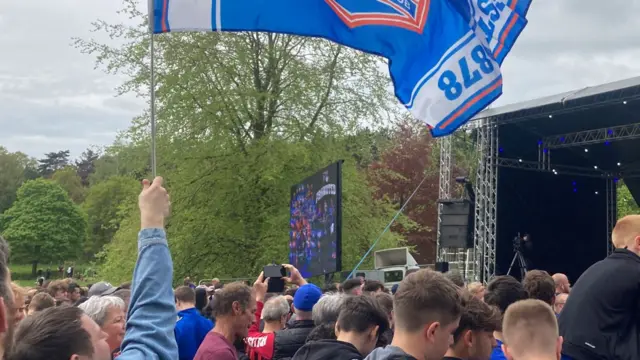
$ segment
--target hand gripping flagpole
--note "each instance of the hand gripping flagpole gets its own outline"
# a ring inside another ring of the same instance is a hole
[[[382,238],[385,233],[389,230],[392,225],[397,219],[414,196],[421,187],[427,178],[428,175],[425,175],[421,182],[418,185],[413,192],[398,211],[394,216],[390,222],[378,237],[360,260],[359,262],[352,271],[347,278],[347,280],[352,278],[358,269],[362,264],[377,244]]]
[[[156,136],[157,131],[156,126],[155,97],[155,89],[156,85],[155,80],[155,63],[154,34],[153,27],[154,21],[153,0],[149,0],[149,27],[150,43],[149,47],[150,55],[150,113],[151,135],[151,169],[153,178],[157,177]]]

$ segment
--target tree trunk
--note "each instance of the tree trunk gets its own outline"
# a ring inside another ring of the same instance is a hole
[[[37,274],[38,260],[34,260],[32,263],[32,276],[35,277],[36,277]]]

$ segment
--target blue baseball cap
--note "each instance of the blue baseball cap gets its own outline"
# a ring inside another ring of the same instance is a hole
[[[399,286],[399,284],[394,284],[391,289],[391,292],[394,296],[395,294],[396,293]]]
[[[294,296],[293,302],[294,308],[303,311],[311,311],[314,305],[318,302],[322,295],[321,289],[317,286],[313,284],[306,284],[298,288]]]

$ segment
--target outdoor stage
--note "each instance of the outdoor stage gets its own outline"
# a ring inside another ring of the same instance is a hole
[[[465,130],[476,132],[476,144],[479,154],[478,169],[473,180],[476,194],[475,211],[474,248],[469,250],[438,247],[438,261],[446,261],[464,271],[467,278],[486,282],[496,275],[506,274],[513,256],[512,239],[519,233],[530,233],[534,244],[533,267],[553,272],[564,272],[574,281],[590,265],[606,256],[611,250],[610,235],[616,220],[616,185],[621,179],[628,186],[636,201],[640,202],[640,77],[625,80],[484,111],[477,115]],[[441,139],[440,186],[440,199],[451,199],[451,175],[452,167],[451,136]]]

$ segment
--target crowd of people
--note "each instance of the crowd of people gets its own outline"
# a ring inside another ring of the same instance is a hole
[[[0,354],[8,360],[106,360],[110,359],[281,360],[356,360],[552,360],[640,359],[639,335],[640,273],[640,215],[620,219],[613,233],[614,253],[588,269],[572,288],[566,275],[531,269],[521,282],[510,276],[496,276],[487,285],[465,282],[458,272],[441,273],[427,269],[412,272],[390,290],[380,282],[358,278],[321,288],[306,281],[293,265],[285,265],[288,272],[286,291],[276,294],[267,292],[270,279],[260,274],[252,285],[241,282],[222,284],[216,279],[205,286],[196,286],[186,279],[183,286],[172,288],[173,270],[164,225],[170,206],[169,197],[159,177],[152,182],[144,180],[139,200],[141,227],[138,240],[138,258],[131,283],[116,287],[102,281],[84,289],[70,280],[53,281],[33,289],[23,289],[12,283],[7,264],[10,250],[6,242],[0,237]]]

